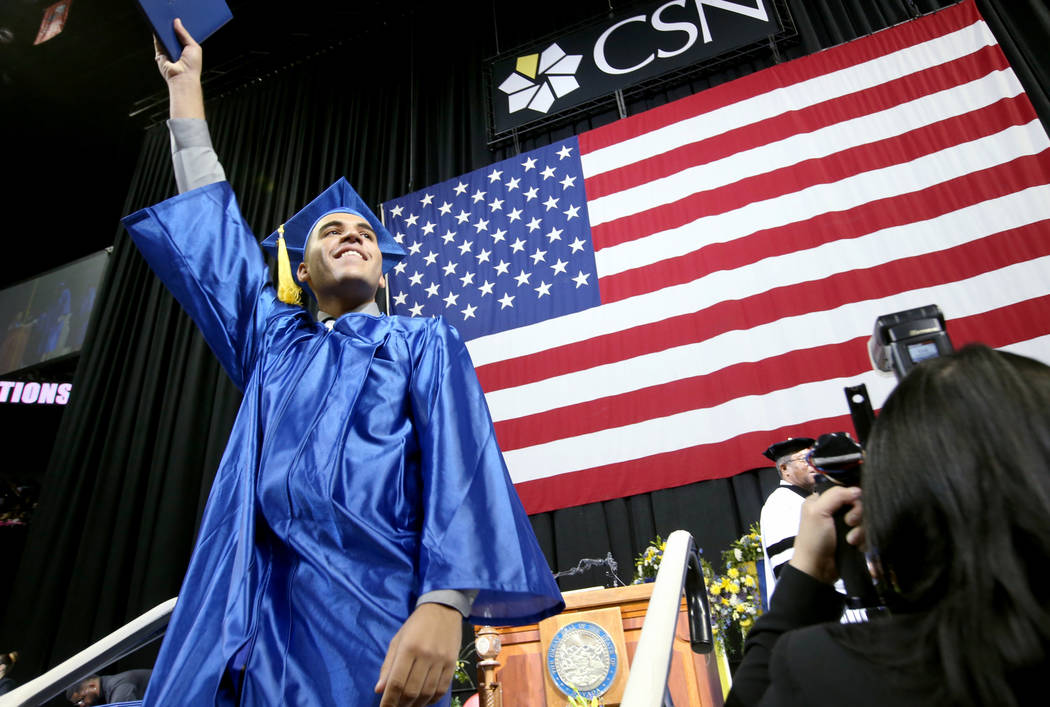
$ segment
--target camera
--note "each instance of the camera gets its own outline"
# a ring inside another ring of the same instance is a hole
[[[944,317],[938,305],[933,304],[881,316],[876,320],[872,336],[869,340],[868,349],[873,366],[876,370],[895,373],[898,379],[902,378],[921,361],[953,352],[953,348],[945,328]]]
[[[816,490],[821,493],[833,486],[860,486],[864,459],[862,446],[845,431],[820,435],[808,455],[809,464],[819,472]],[[848,544],[845,537],[849,530],[844,519],[848,507],[835,512],[836,541],[835,562],[847,590],[847,606],[851,609],[872,609],[883,605],[868,571],[866,557],[856,548]]]

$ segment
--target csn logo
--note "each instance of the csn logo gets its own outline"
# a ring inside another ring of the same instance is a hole
[[[574,77],[583,55],[568,55],[554,42],[540,54],[532,54],[517,58],[515,70],[498,88],[508,95],[508,112],[513,113],[527,108],[542,113],[546,113],[555,100],[577,89],[580,85]]]
[[[620,76],[632,74],[657,61],[671,59],[687,52],[700,40],[706,45],[713,41],[706,8],[715,8],[766,23],[770,20],[763,0],[751,0],[753,6],[725,0],[669,0],[649,14],[640,14],[620,20],[604,29],[593,41],[591,53],[595,69],[608,76]],[[553,43],[541,53],[518,57],[514,70],[498,88],[508,96],[508,112],[513,113],[527,109],[546,114],[555,101],[581,87],[575,76],[583,55],[568,55],[557,43]],[[618,42],[637,42],[638,32],[643,32],[652,50],[630,65],[617,65],[609,57],[608,47],[615,47]],[[695,19],[691,16],[673,21],[664,16],[672,6],[684,11],[690,3],[695,9]],[[634,39],[626,41],[623,34],[625,27]],[[667,33],[675,33],[671,40]],[[645,25],[647,31],[636,25]],[[670,42],[672,48],[664,48]]]

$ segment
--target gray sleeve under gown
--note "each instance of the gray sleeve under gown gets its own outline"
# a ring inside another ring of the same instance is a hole
[[[479,590],[470,617],[472,622],[502,625],[531,623],[562,610],[562,599],[507,473],[469,356],[456,331],[442,320],[346,314],[329,330],[301,308],[278,301],[255,239],[244,222],[228,183],[203,186],[126,217],[123,222],[148,262],[201,329],[209,346],[245,395],[209,497],[190,564],[144,700],[147,705],[234,704],[238,698],[229,688],[229,667],[245,664],[241,703],[295,705],[378,704],[373,689],[389,640],[410,614],[420,593],[442,589]]]

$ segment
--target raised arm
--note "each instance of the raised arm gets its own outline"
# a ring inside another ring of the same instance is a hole
[[[180,195],[125,217],[122,221],[148,263],[200,328],[210,347],[238,387],[244,389],[258,349],[258,335],[276,302],[257,240],[244,220],[211,143],[204,112],[201,84],[202,50],[177,19],[173,26],[184,47],[180,60],[172,63],[155,42],[157,66],[169,89],[173,164]]]
[[[200,46],[184,27],[180,19],[174,19],[174,27],[176,34],[183,46],[183,52],[178,61],[172,62],[166,55],[158,40],[154,36],[155,58],[158,68],[168,87],[170,114],[170,118],[205,118],[201,81],[202,51]]]
[[[176,19],[173,26],[184,50],[177,62],[172,62],[165,54],[158,40],[154,37],[155,59],[160,73],[168,86],[170,119],[168,125],[172,140],[171,146],[174,172],[179,192],[184,193],[205,185],[227,180],[226,175],[212,147],[210,136],[205,118],[201,80],[202,63],[202,51],[200,46],[183,26],[180,19]]]

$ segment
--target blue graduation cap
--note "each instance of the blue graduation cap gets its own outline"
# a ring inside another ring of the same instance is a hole
[[[404,257],[405,252],[367,205],[345,179],[341,177],[263,241],[262,246],[278,260],[278,296],[282,301],[293,304],[300,304],[302,288],[310,289],[304,283],[300,283],[291,275],[304,258],[304,252],[309,238],[322,218],[333,213],[350,213],[366,219],[374,230],[383,259],[383,269],[384,273]]]

